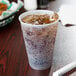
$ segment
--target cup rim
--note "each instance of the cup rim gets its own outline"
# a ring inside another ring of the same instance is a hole
[[[28,26],[37,27],[42,27],[49,26],[50,24],[50,26],[55,24],[59,21],[59,17],[58,13],[50,10],[30,10],[32,11],[25,12],[20,15],[19,18],[20,23]],[[39,25],[41,24],[37,25],[33,24],[33,25],[29,23],[26,23],[22,22],[21,18],[23,15],[27,15],[28,14],[29,16],[30,13],[35,14],[36,13],[40,13],[41,12],[49,12],[51,14],[52,13],[56,13],[58,15],[58,19],[54,22],[47,24]]]

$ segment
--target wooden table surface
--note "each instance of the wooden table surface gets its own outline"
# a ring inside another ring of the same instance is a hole
[[[24,43],[21,30],[20,24],[18,20],[18,16],[23,12],[24,12],[24,11],[23,7],[20,11],[20,12],[17,13],[15,18],[14,18],[13,22],[12,22],[6,26],[1,28],[0,29],[0,76],[48,76],[49,74],[50,68],[46,70],[42,71],[38,71],[31,69],[28,63],[28,61],[26,51],[24,44]],[[57,8],[59,7],[55,7],[55,9]],[[51,9],[50,6],[49,9]],[[67,75],[68,76],[69,72]],[[51,4],[50,5],[51,7]]]
[[[17,13],[15,18],[14,18],[13,22],[12,22],[6,26],[1,28],[0,29],[0,76],[48,76],[50,69],[42,71],[36,71],[30,68],[30,66],[29,66],[26,52],[23,39],[20,25],[18,18],[18,17],[20,14],[20,13],[24,12],[24,11],[23,7],[20,11],[20,12]]]

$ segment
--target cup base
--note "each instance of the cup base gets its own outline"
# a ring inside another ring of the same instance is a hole
[[[32,65],[29,63],[29,64],[31,68],[31,69],[38,70],[45,70],[51,68],[51,65],[49,65],[46,67],[37,67],[36,65],[36,67]]]

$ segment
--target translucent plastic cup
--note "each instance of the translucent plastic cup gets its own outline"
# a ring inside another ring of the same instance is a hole
[[[51,67],[52,65],[52,59],[54,46],[56,34],[57,31],[58,19],[54,22],[49,24],[37,25],[30,24],[22,22],[22,20],[21,19],[26,16],[28,15],[35,14],[46,14],[50,15],[54,13],[53,11],[43,10],[34,10],[32,11],[26,12],[20,15],[19,17],[19,21],[20,21],[23,34],[23,36],[26,48],[28,58],[29,62],[30,65],[32,69],[41,70],[43,70]]]

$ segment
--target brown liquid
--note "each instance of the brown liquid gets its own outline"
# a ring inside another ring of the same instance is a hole
[[[48,24],[54,22],[58,19],[58,16],[55,12],[53,15],[43,14],[42,15],[38,14],[40,15],[36,14],[28,15],[22,18],[22,21],[25,23],[33,24],[37,25],[44,24]]]

